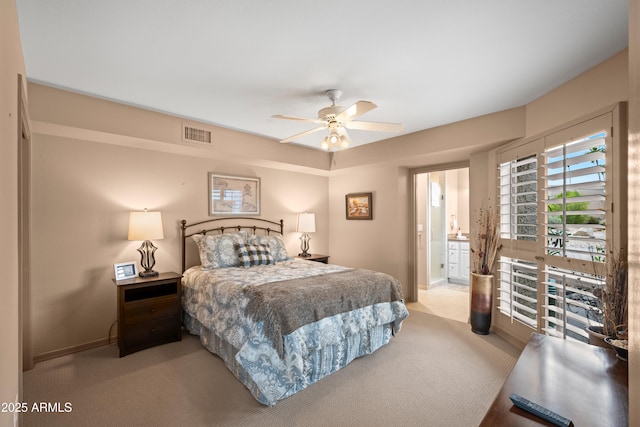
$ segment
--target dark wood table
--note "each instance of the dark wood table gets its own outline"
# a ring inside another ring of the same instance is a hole
[[[571,420],[576,427],[589,426],[628,426],[628,370],[627,363],[616,358],[615,351],[582,343],[574,342],[538,334],[533,334],[501,390],[483,420],[481,426],[553,426],[544,420],[514,406],[509,398],[512,392],[518,394]]]
[[[118,314],[118,344],[121,357],[134,352],[157,345],[181,340],[182,309],[181,300],[181,281],[182,275],[174,272],[166,272],[158,275],[144,278],[138,277],[118,281],[114,280],[117,288],[118,300],[117,306]]]
[[[304,257],[299,255],[295,257],[298,258],[306,260],[313,261],[328,264],[328,260],[330,256],[326,255],[316,254],[309,254],[311,255]]]

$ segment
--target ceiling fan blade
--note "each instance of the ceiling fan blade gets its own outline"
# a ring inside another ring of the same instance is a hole
[[[349,107],[336,116],[336,120],[341,123],[346,123],[350,121],[354,118],[374,109],[377,108],[377,105],[371,102],[367,101],[359,101]]]
[[[325,123],[325,120],[306,118],[296,117],[280,115],[273,115],[272,117],[274,118],[290,120],[294,120],[307,122],[316,123]]]
[[[399,132],[403,130],[403,124],[397,123],[370,122],[358,121],[352,121],[343,124],[346,128],[352,129],[372,131],[391,132]]]
[[[316,132],[321,130],[326,129],[326,126],[319,126],[321,127],[314,128],[300,133],[289,137],[280,141],[280,143],[287,143],[299,138]]]

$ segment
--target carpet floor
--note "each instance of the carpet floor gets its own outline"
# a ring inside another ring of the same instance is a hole
[[[185,334],[182,341],[152,348],[119,359],[117,346],[106,346],[38,363],[33,370],[24,373],[24,399],[31,405],[35,402],[59,403],[63,411],[67,402],[68,412],[27,412],[23,417],[23,426],[274,426],[477,426],[517,360],[519,350],[494,334],[483,336],[473,334],[467,324],[412,310],[401,331],[389,344],[371,355],[358,359],[345,368],[270,408],[259,404],[225,367],[221,359],[205,350],[195,336]]]
[[[413,310],[435,315],[436,316],[467,323],[469,318],[469,297],[468,286],[464,292],[455,288],[461,285],[454,285],[450,286],[444,285],[431,288],[430,290],[418,289],[418,302],[407,302],[406,304],[409,310]]]

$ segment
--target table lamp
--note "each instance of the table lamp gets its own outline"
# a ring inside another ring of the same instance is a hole
[[[316,231],[315,228],[315,214],[306,212],[298,214],[298,219],[296,231],[303,233],[300,237],[301,243],[301,248],[302,252],[298,256],[306,257],[310,257],[312,255],[308,252],[309,250],[309,245],[310,237],[308,233],[312,233]]]
[[[145,269],[139,273],[139,277],[146,277],[157,276],[159,273],[153,270],[155,263],[154,253],[158,248],[149,240],[164,239],[161,212],[150,212],[146,210],[143,212],[130,212],[130,217],[128,235],[128,240],[142,240],[143,242],[137,250],[141,255],[141,266]]]

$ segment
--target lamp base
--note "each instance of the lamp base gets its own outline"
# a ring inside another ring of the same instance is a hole
[[[156,271],[150,270],[149,271],[139,272],[139,277],[143,277],[141,278],[148,277],[152,277],[157,276],[160,274]]]
[[[159,273],[153,270],[152,269],[155,264],[155,259],[154,254],[157,249],[150,240],[145,240],[137,250],[141,255],[141,265],[144,269],[144,271],[139,272],[139,276],[143,278],[146,277],[151,277],[158,276]]]
[[[309,245],[310,237],[308,233],[304,233],[300,236],[301,244],[301,248],[302,252],[298,255],[301,257],[310,257],[311,253],[308,252],[310,247]]]

